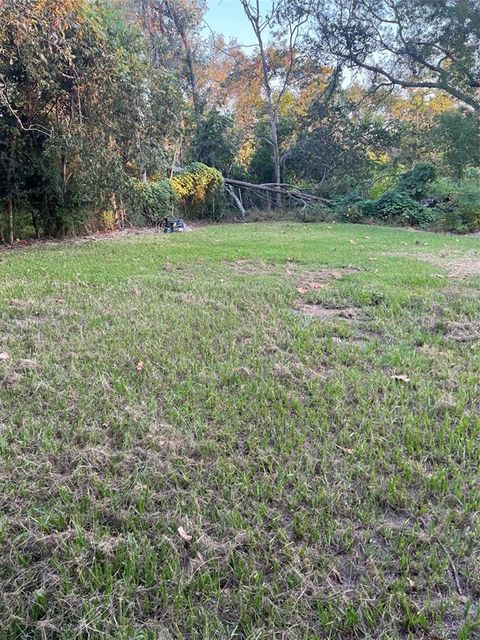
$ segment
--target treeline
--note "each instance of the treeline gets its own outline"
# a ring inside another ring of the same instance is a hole
[[[200,217],[221,217],[228,209],[282,209],[300,205],[303,219],[373,220],[465,231],[480,228],[480,13],[475,0],[440,3],[433,0],[390,0],[371,2],[280,0],[267,5],[241,0],[256,47],[246,47],[209,32],[203,23],[206,6],[199,0],[5,0],[0,6],[0,240],[9,242],[22,235],[51,236],[140,224],[155,224],[165,215],[179,213]],[[224,190],[222,176],[240,181],[272,185],[275,191],[249,190],[234,186]],[[322,205],[285,195],[289,187],[322,198]]]
[[[102,223],[102,217],[113,211],[121,218],[129,188],[129,179],[162,169],[168,161],[167,150],[178,134],[183,108],[183,99],[172,74],[151,64],[140,32],[131,26],[115,7],[105,3],[92,3],[82,0],[8,1],[2,4],[0,15],[0,97],[1,103],[0,196],[5,204],[7,219],[2,226],[9,239],[29,223],[37,235],[58,235],[74,232],[90,224]]]

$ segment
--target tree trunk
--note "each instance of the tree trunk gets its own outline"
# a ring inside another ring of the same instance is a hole
[[[189,37],[181,18],[174,4],[169,0],[165,0],[165,5],[169,12],[184,47],[188,79],[190,85],[195,116],[198,123],[202,110],[200,98],[198,90],[198,86],[195,68],[194,55],[190,43]]]
[[[13,203],[11,197],[7,201],[7,208],[8,230],[8,238],[9,244],[14,244],[14,234],[13,211]]]
[[[32,223],[35,231],[35,235],[36,239],[40,239],[40,233],[37,213],[34,211],[32,211]]]
[[[242,221],[246,220],[245,219],[246,212],[241,199],[241,194],[240,197],[235,193],[234,188],[227,184],[226,185],[226,190],[231,196],[240,212]],[[240,191],[239,189],[239,193],[240,195]]]
[[[261,38],[259,38],[259,44],[263,70],[264,86],[267,102],[267,108],[269,120],[272,149],[272,158],[274,166],[274,181],[280,188],[281,180],[281,174],[280,157],[278,140],[277,119],[277,115],[273,106],[272,95],[268,73],[268,66]],[[276,203],[279,209],[282,205],[282,200],[280,191],[278,191],[276,195]]]
[[[281,169],[277,125],[276,116],[274,112],[270,97],[267,103],[270,126],[272,150],[272,158],[274,166],[274,183],[280,187],[281,183]],[[276,204],[279,209],[282,205],[282,198],[279,190],[276,194]]]
[[[281,170],[277,124],[277,111],[275,107],[272,95],[272,89],[269,74],[269,68],[266,51],[265,51],[262,33],[263,28],[260,24],[259,5],[257,1],[257,12],[253,13],[246,0],[241,0],[245,12],[254,30],[257,39],[262,69],[262,82],[265,93],[267,110],[270,128],[270,134],[272,149],[272,158],[274,166],[274,181],[278,188],[276,195],[276,204],[279,209],[282,205],[282,198],[280,189],[281,181]]]

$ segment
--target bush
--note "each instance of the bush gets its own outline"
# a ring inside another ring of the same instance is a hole
[[[146,182],[136,179],[130,180],[130,212],[134,221],[138,222],[140,217],[146,218],[150,223],[157,224],[167,216],[181,214],[187,216],[200,218],[204,217],[217,218],[221,217],[223,210],[223,201],[222,190],[224,182],[221,173],[217,170],[197,162],[186,167],[185,170],[170,179],[164,178],[155,178]]]
[[[373,218],[378,218],[403,224],[409,224],[423,226],[430,224],[436,219],[436,214],[435,210],[424,206],[412,198],[405,192],[394,190],[384,193],[378,200],[365,202],[363,206],[363,210],[366,215]]]
[[[156,224],[160,223],[163,218],[176,213],[176,201],[175,194],[170,181],[166,177],[146,182],[136,179],[132,179],[130,183],[130,212],[133,216],[134,220],[143,215],[150,222]]]
[[[424,197],[427,193],[428,187],[435,179],[436,175],[436,171],[434,166],[426,161],[415,165],[412,169],[401,175],[394,190],[395,191],[406,193],[412,198],[418,200]]]
[[[435,176],[435,169],[430,163],[419,163],[410,170],[399,177],[395,186],[385,191],[379,189],[380,196],[375,199],[365,199],[357,193],[351,194],[336,201],[335,206],[339,220],[349,222],[361,222],[367,219],[374,221],[380,220],[397,224],[405,224],[423,226],[429,226],[436,220],[438,213],[433,209],[421,204],[418,200],[426,194],[428,187]]]
[[[367,221],[383,221],[396,224],[424,226],[430,226],[437,218],[437,212],[433,209],[424,206],[410,197],[407,193],[392,190],[385,192],[378,200],[365,199],[357,195],[351,195],[337,201],[335,205],[337,217],[340,221],[357,223]]]
[[[433,186],[433,193],[439,201],[437,207],[439,212],[438,227],[444,230],[461,233],[466,233],[480,230],[480,168],[471,168],[466,171],[466,178],[457,182],[447,178],[443,178],[436,181]]]
[[[202,163],[195,162],[185,168],[183,172],[173,177],[170,182],[177,203],[185,215],[200,218],[207,217],[217,219],[223,215],[223,189],[224,181],[221,173],[216,169],[207,166]]]
[[[336,212],[336,216],[339,221],[346,222],[359,223],[363,221],[366,216],[366,213],[364,209],[367,203],[372,202],[363,198],[357,194],[350,194],[335,201],[334,205],[334,209]]]

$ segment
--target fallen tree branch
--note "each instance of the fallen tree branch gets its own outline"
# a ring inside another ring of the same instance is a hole
[[[236,187],[252,190],[265,191],[285,195],[301,202],[306,206],[309,204],[317,203],[330,204],[327,199],[308,193],[303,192],[296,188],[289,185],[280,184],[275,186],[271,183],[260,184],[256,184],[238,180],[226,178],[224,180],[226,186],[238,186]]]
[[[226,183],[225,188],[227,192],[232,198],[240,211],[242,220],[244,220],[246,212],[241,200],[240,199],[235,192],[232,186]]]

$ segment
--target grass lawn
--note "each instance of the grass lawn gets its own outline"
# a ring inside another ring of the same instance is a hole
[[[480,239],[363,226],[284,224],[214,225],[188,234],[127,236],[105,241],[51,245],[0,253],[0,639],[300,639],[480,638],[480,425],[479,408],[480,334]]]

